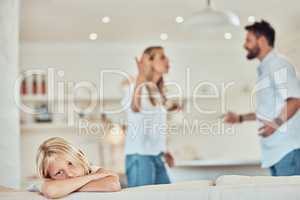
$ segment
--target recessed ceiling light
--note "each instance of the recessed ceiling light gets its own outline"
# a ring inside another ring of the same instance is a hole
[[[228,40],[232,39],[232,34],[228,32],[224,34],[224,38]]]
[[[96,40],[98,38],[98,34],[96,33],[90,33],[89,38],[91,40]]]
[[[179,22],[179,24],[184,22],[184,18],[180,16],[177,16],[175,20],[178,24]]]
[[[165,41],[166,40],[168,39],[168,34],[166,33],[161,33],[160,38],[160,39]]]
[[[106,23],[110,23],[111,20],[110,17],[106,16],[102,18],[102,22],[108,24]]]
[[[250,23],[254,23],[256,20],[255,16],[249,16],[248,19],[249,24]]]

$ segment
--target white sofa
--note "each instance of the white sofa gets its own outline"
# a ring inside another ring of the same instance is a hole
[[[125,189],[120,192],[114,193],[75,193],[63,199],[72,200],[82,199],[85,200],[121,200],[125,199],[132,200],[138,200],[142,199],[151,200],[300,200],[300,176],[288,177],[271,177],[267,176],[263,177],[233,176],[220,176],[215,182],[211,181],[195,181],[176,183],[168,185],[158,185],[138,187],[136,188]],[[24,192],[5,191],[7,192],[0,192],[0,199],[14,200],[25,199],[33,199],[31,200],[45,199],[37,193]]]
[[[210,193],[209,199],[216,200],[233,200],[237,199],[246,200],[300,200],[300,176],[286,177],[257,176],[233,176],[222,176],[218,178],[215,182],[215,188],[214,186]]]

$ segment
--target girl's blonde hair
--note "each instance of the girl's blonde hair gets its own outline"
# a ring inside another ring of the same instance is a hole
[[[38,150],[36,160],[37,171],[38,175],[42,178],[50,178],[49,174],[48,173],[48,168],[53,155],[61,155],[65,157],[71,161],[80,165],[83,167],[85,174],[89,174],[91,172],[91,168],[89,163],[86,157],[82,151],[77,148],[76,148],[64,139],[59,137],[55,137],[47,140],[41,144]]]
[[[149,47],[144,50],[144,54],[150,55],[149,56],[150,61],[153,61],[155,57],[157,50],[163,50],[163,47],[159,46],[153,46]],[[164,80],[162,76],[159,81],[156,83],[156,87],[157,87],[162,98],[162,101],[163,105],[165,104],[167,99],[166,98],[164,91]],[[149,65],[147,66],[145,66],[145,75],[146,81],[150,82],[153,80],[154,70],[153,66]],[[153,92],[149,85],[146,85],[147,90],[149,94],[149,99],[152,105],[155,106],[157,105],[156,99],[153,96]]]

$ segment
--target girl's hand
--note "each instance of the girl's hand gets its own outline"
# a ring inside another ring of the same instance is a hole
[[[100,179],[110,176],[117,176],[117,177],[119,176],[115,173],[111,171],[100,168],[100,169],[96,171],[94,175],[95,175],[94,178],[95,178],[94,180]]]
[[[92,175],[92,180],[96,180],[105,178],[106,177],[111,176],[111,174],[107,173],[97,172],[93,174]]]
[[[103,169],[100,168],[100,169],[93,174],[90,175],[93,176],[93,180],[88,183],[79,189],[79,191],[84,192],[115,192],[120,191],[121,187],[119,180],[119,176],[115,173],[114,172]]]

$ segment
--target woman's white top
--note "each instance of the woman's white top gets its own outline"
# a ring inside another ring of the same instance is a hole
[[[127,126],[128,126],[126,134],[125,151],[126,155],[132,154],[149,155],[157,155],[162,152],[166,152],[166,144],[167,122],[167,111],[162,104],[162,98],[158,90],[152,92],[154,97],[159,103],[155,106],[152,105],[149,99],[149,95],[148,91],[144,85],[141,90],[141,107],[139,112],[134,112],[131,108],[131,103],[132,103],[135,85],[131,84],[126,92],[126,94],[122,102],[122,104],[127,114]]]

